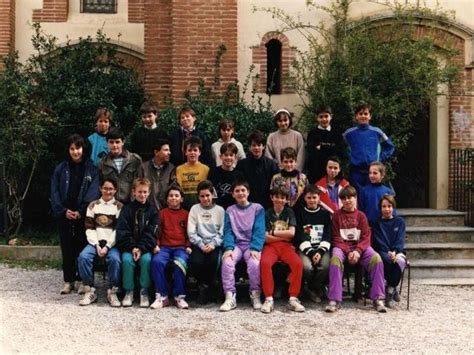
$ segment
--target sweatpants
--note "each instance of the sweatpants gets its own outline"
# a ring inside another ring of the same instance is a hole
[[[85,285],[92,286],[94,285],[94,273],[93,268],[94,260],[97,255],[97,250],[95,246],[88,244],[79,255],[78,263],[79,273]],[[120,253],[117,248],[114,247],[109,250],[105,257],[105,261],[107,266],[107,271],[109,287],[120,286],[121,278],[121,260]]]
[[[187,264],[189,255],[187,253],[184,247],[171,247],[161,246],[159,253],[155,254],[152,261],[152,275],[155,288],[160,294],[163,297],[168,297],[169,292],[168,287],[168,282],[166,278],[166,268],[169,262],[173,261],[173,278],[174,282],[173,287],[173,293],[174,297],[182,296],[186,295],[185,284],[188,266]]]
[[[85,234],[85,229],[84,220],[82,219],[72,221],[62,216],[59,222],[59,230],[60,244],[62,256],[62,265],[64,282],[73,282],[81,279],[79,274],[77,265],[78,257],[81,252],[88,243]]]
[[[350,185],[354,187],[360,195],[362,188],[370,183],[369,176],[369,166],[359,167],[351,165],[350,168],[349,179]]]
[[[227,257],[222,260],[222,267],[221,274],[224,294],[228,292],[236,293],[235,280],[235,269],[236,265],[243,257],[247,266],[247,271],[249,278],[249,288],[250,292],[255,291],[260,291],[260,261],[250,256],[250,250],[248,246],[243,247],[236,244],[231,257]]]
[[[406,266],[406,258],[403,256],[397,258],[396,262],[393,262],[388,253],[381,252],[380,255],[382,258],[384,266],[384,276],[388,286],[395,287],[400,283],[401,275]]]
[[[369,298],[372,300],[385,299],[384,278],[384,269],[382,260],[379,254],[374,251],[372,247],[368,247],[362,254],[360,257],[359,262],[363,267],[365,271],[369,273],[372,284],[369,294]],[[343,267],[344,262],[347,256],[340,248],[334,247],[332,250],[332,254],[329,269],[329,286],[328,299],[332,301],[342,302],[342,289]]]
[[[135,288],[135,270],[138,263],[140,269],[140,273],[139,278],[140,288],[149,288],[151,282],[150,277],[150,271],[151,253],[146,253],[141,255],[140,259],[136,263],[133,259],[132,253],[128,252],[122,252],[122,280],[123,288],[127,291],[133,291]]]
[[[325,253],[321,259],[319,265],[313,266],[312,262],[308,256],[299,251],[299,255],[303,263],[303,276],[310,290],[321,293],[323,289],[323,287],[328,285],[329,273],[330,254],[329,251]]]
[[[215,248],[212,252],[208,253],[204,253],[199,247],[193,245],[192,250],[193,250],[190,256],[189,261],[190,272],[192,272],[192,276],[196,277],[196,278],[200,284],[211,285],[213,284],[216,278],[219,261],[219,259],[221,256],[221,252],[220,248]]]
[[[272,297],[274,290],[274,282],[272,270],[273,265],[278,261],[282,261],[289,266],[290,272],[288,277],[289,283],[288,293],[290,297],[298,297],[301,289],[301,284],[303,272],[303,262],[296,252],[294,246],[288,242],[281,241],[268,244],[264,246],[260,263],[262,287],[263,293],[265,297]]]

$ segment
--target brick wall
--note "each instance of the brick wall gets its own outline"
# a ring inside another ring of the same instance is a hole
[[[222,58],[220,70],[220,83],[214,88],[218,91],[224,91],[226,87],[237,79],[237,0],[195,0],[191,1],[183,0],[145,0],[145,88],[158,102],[161,106],[166,98],[170,98],[179,103],[183,101],[184,90],[195,89],[199,78],[204,78],[207,84],[213,84],[213,69],[217,51],[220,45],[224,44],[227,49]]]
[[[0,0],[0,69],[4,68],[3,67],[3,57],[7,55],[11,49],[15,48],[15,0]]]
[[[33,18],[32,18],[34,22],[66,22],[68,17],[68,12],[69,0],[43,0],[43,8],[33,10]]]
[[[281,49],[281,94],[293,93],[294,89],[289,84],[288,78],[291,64],[295,58],[296,48],[291,47],[288,39],[284,34],[277,32],[268,32],[263,37],[259,45],[252,47],[252,63],[260,67],[258,83],[257,81],[255,89],[260,93],[265,93],[267,86],[267,50],[266,45],[270,40],[274,39],[279,40],[282,46]]]
[[[143,23],[144,21],[144,4],[145,0],[129,0],[128,3],[128,21],[131,23]]]

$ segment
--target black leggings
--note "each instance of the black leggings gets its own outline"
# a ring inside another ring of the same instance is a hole
[[[84,219],[82,219],[71,221],[64,217],[59,220],[59,233],[62,258],[63,278],[65,282],[73,282],[81,279],[78,272],[77,263],[78,256],[87,244],[85,233]]]

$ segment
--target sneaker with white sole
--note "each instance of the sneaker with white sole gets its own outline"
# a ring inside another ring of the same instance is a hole
[[[125,307],[131,307],[134,299],[134,296],[133,291],[126,291],[125,295],[122,301],[122,306]]]
[[[119,299],[118,298],[117,294],[119,290],[120,289],[116,286],[113,287],[107,290],[107,300],[109,303],[111,307],[121,307],[121,303]]]
[[[85,294],[86,290],[86,285],[81,281],[76,281],[75,284],[74,288],[76,289],[78,294],[82,295]]]
[[[140,292],[140,307],[143,308],[147,308],[150,306],[148,294],[148,289],[144,288],[142,288]]]
[[[160,309],[169,306],[169,301],[168,297],[163,297],[158,293],[156,293],[155,296],[155,300],[150,306],[151,309]]]
[[[340,308],[340,304],[336,301],[329,301],[328,305],[325,308],[325,312],[332,313],[333,313],[339,310]]]
[[[74,287],[73,283],[69,282],[65,282],[62,289],[60,290],[60,294],[69,294],[73,291]]]
[[[401,301],[400,295],[398,289],[395,287],[393,294],[393,300],[398,303],[399,302]]]
[[[267,314],[272,312],[274,308],[274,303],[273,299],[266,298],[263,304],[260,309],[261,312]]]
[[[226,312],[236,308],[237,307],[236,296],[235,294],[231,292],[227,292],[225,296],[225,300],[223,304],[221,305],[219,310],[223,312]]]
[[[189,306],[185,299],[185,296],[177,296],[179,297],[175,297],[175,304],[178,309],[188,309],[189,307]]]
[[[261,297],[261,292],[259,291],[253,290],[255,291],[251,291],[250,296],[251,303],[254,310],[260,310],[262,306]]]
[[[305,312],[305,308],[301,303],[299,299],[295,297],[290,297],[287,305],[289,310],[296,312]]]
[[[90,286],[84,286],[85,292],[83,298],[79,301],[79,305],[84,306],[90,305],[91,304],[97,301],[97,296],[95,290],[95,288]]]
[[[374,308],[375,308],[377,312],[382,313],[386,313],[387,311],[385,306],[383,300],[377,300],[373,301]]]

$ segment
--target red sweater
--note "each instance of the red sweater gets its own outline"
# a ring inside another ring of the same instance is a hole
[[[188,211],[184,209],[175,210],[168,208],[164,208],[159,211],[160,223],[159,238],[158,236],[157,245],[161,246],[176,247],[188,247],[190,244],[187,234]]]
[[[334,213],[332,220],[332,242],[331,240],[332,247],[338,247],[346,254],[354,250],[358,251],[360,255],[370,246],[371,240],[371,231],[366,217],[364,213],[358,210],[351,212],[347,212],[341,209]]]
[[[337,204],[332,201],[329,195],[328,188],[327,176],[324,176],[318,181],[314,184],[322,191],[320,194],[320,205],[327,210],[332,214],[338,210],[342,207],[342,202],[338,197],[338,202]],[[338,181],[338,192],[337,190],[338,195],[343,188],[349,185],[349,182],[343,178]]]

